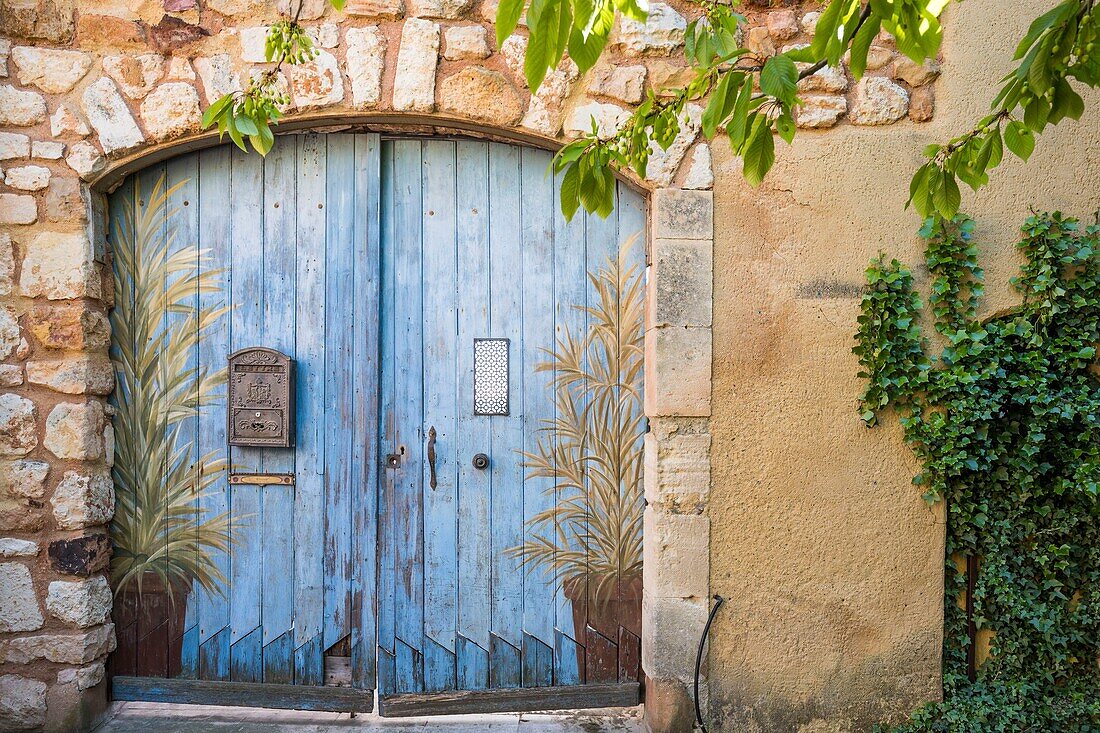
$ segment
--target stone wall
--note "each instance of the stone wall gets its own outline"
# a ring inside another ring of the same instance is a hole
[[[113,511],[111,410],[104,400],[113,387],[106,313],[113,301],[101,195],[105,186],[148,155],[216,141],[198,129],[202,109],[221,94],[240,89],[263,64],[265,27],[287,9],[288,0],[0,0],[0,399],[0,729],[73,730],[88,726],[104,706],[103,660],[114,644],[104,572],[110,548],[105,532]],[[569,60],[548,76],[536,97],[525,88],[522,69],[527,40],[524,26],[496,49],[493,0],[348,0],[344,12],[334,12],[325,0],[304,0],[302,16],[321,50],[311,63],[287,68],[283,79],[290,97],[285,128],[358,126],[391,129],[407,118],[418,132],[476,126],[553,146],[592,127],[611,133],[648,90],[688,79],[680,46],[691,5],[655,3],[648,23],[622,22],[601,65],[583,77]],[[651,190],[650,283],[646,353],[646,406],[652,428],[646,442],[645,667],[649,677],[647,716],[654,730],[687,729],[694,644],[706,612],[711,582],[710,546],[713,203],[710,147],[698,139],[700,107],[692,104],[669,151],[656,151],[642,186]],[[900,58],[883,39],[872,48],[869,76],[856,85],[844,70],[823,70],[800,83],[807,103],[797,123],[808,129],[930,120],[937,65],[918,67]],[[811,39],[818,11],[813,3],[797,9],[753,10],[745,44],[766,54]]]

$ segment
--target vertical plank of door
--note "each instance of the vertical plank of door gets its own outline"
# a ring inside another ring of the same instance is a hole
[[[200,152],[200,184],[198,193],[199,227],[198,245],[209,254],[207,264],[219,284],[216,291],[199,294],[200,304],[204,311],[231,306],[231,225],[228,206],[231,184],[231,153],[229,147],[224,146]],[[229,678],[228,660],[229,587],[223,582],[217,590],[199,592],[199,664],[198,677],[208,680],[225,680]],[[226,356],[230,353],[230,316],[226,312],[213,323],[198,345],[199,366],[212,375],[226,367]],[[200,414],[200,429],[198,433],[198,455],[208,457],[211,463],[227,459],[225,414],[223,410],[211,409]],[[230,509],[228,481],[223,473],[213,481],[200,499],[205,517],[224,516]],[[213,563],[228,581],[230,574],[230,557],[228,551],[211,549],[210,556]],[[225,400],[224,386],[219,392]],[[223,404],[215,399],[214,405]]]
[[[453,689],[455,684],[456,542],[455,512],[456,502],[456,309],[457,263],[456,240],[456,149],[453,141],[427,141],[423,143],[422,268],[424,306],[423,330],[424,355],[423,374],[424,429],[436,429],[435,459],[436,487],[431,487],[429,466],[425,466],[423,475],[424,533],[424,584],[425,686],[428,691]]]
[[[476,470],[469,461],[473,454],[490,451],[490,418],[473,414],[473,338],[489,336],[489,232],[488,143],[464,141],[457,144],[456,176],[459,183],[457,193],[458,300],[456,352],[454,356],[458,371],[456,402],[456,448],[458,457],[457,550],[458,597],[456,632],[457,682],[459,689],[484,689],[489,685],[490,611],[491,606],[490,585],[490,476],[493,468],[491,455],[488,470]]]
[[[517,146],[490,144],[489,159],[490,212],[490,328],[493,338],[510,338],[510,362],[509,375],[510,415],[491,418],[491,437],[493,461],[491,500],[492,554],[491,566],[492,572],[491,627],[495,642],[490,645],[490,686],[495,687],[517,687],[521,685],[520,652],[522,645],[522,574],[515,561],[505,550],[521,545],[523,536],[523,477],[522,458],[514,450],[523,444],[522,306],[523,274],[518,265],[522,263],[521,242],[520,154]]]
[[[351,600],[352,614],[352,684],[360,689],[372,689],[375,685],[376,584],[377,494],[380,462],[378,452],[379,368],[380,268],[380,173],[379,136],[375,134],[354,135],[354,279],[352,301],[354,331],[353,346],[353,398],[354,424],[351,485],[353,494]]]
[[[188,155],[170,160],[166,166],[166,184],[168,189],[179,186],[166,203],[171,226],[175,226],[175,235],[169,239],[168,257],[178,256],[183,249],[195,253],[187,259],[186,265],[197,269],[200,265],[197,256],[199,165],[198,156]],[[173,595],[175,604],[185,603],[183,628],[175,628],[176,613],[174,603],[169,606],[169,676],[194,677],[197,670],[197,630],[196,619],[198,582],[193,582],[190,588],[175,588],[174,593],[186,592],[186,599]],[[184,451],[179,457],[192,477],[197,475],[195,444],[197,433],[197,416],[190,416],[179,422],[176,446]],[[193,396],[196,390],[197,347],[192,346],[183,366],[187,375],[188,389]],[[176,330],[188,322],[189,314],[168,312],[166,316],[166,327]],[[196,309],[199,304],[197,288],[180,301],[188,308]],[[191,320],[191,328],[198,329],[198,319]],[[166,369],[174,369],[175,365],[166,365]]]
[[[529,453],[536,452],[538,439],[546,435],[542,430],[555,416],[552,371],[537,371],[538,365],[549,358],[545,350],[554,348],[554,282],[553,214],[555,207],[555,190],[546,171],[552,157],[543,151],[526,148],[521,150],[520,186],[522,206],[523,337],[522,350],[515,353],[517,371],[521,370],[523,381],[522,446],[516,446]],[[552,685],[552,656],[543,652],[553,649],[556,613],[553,577],[542,569],[523,567],[523,630],[532,640],[525,639],[523,661],[523,685],[527,687]],[[523,476],[523,505],[524,541],[530,538],[528,522],[536,515],[554,506],[553,478]],[[546,529],[544,525],[538,530],[545,535]]]
[[[232,222],[233,311],[231,317],[232,350],[261,344],[264,288],[262,224],[258,225],[256,212],[263,212],[263,162],[261,157],[234,150],[232,168],[232,185],[229,202]],[[262,592],[262,507],[259,486],[239,485],[234,487],[231,497],[233,546],[230,655],[230,674],[234,681],[258,682],[262,679],[259,635],[255,633],[261,624]],[[262,455],[259,449],[234,447],[231,451],[231,461],[237,471],[262,472]]]
[[[423,655],[420,646],[423,634],[423,491],[422,482],[424,441],[422,393],[423,363],[422,323],[423,315],[421,236],[422,213],[421,142],[414,140],[394,141],[394,217],[396,250],[394,279],[395,297],[395,414],[398,436],[399,452],[404,451],[401,467],[395,471],[395,522],[397,539],[395,558],[396,580],[395,616],[396,654],[396,683],[398,692],[421,692],[423,680]]]
[[[354,427],[351,380],[354,368],[352,357],[353,308],[349,307],[353,299],[353,262],[354,176],[353,139],[348,135],[321,138],[327,140],[327,193],[325,207],[327,226],[325,354],[325,391],[326,451],[324,468],[325,484],[325,604],[323,644],[326,650],[349,634],[349,577],[351,537],[351,443]]]
[[[262,345],[289,355],[295,354],[296,231],[296,151],[293,145],[276,145],[264,162],[263,193],[263,249],[265,298],[263,302]],[[293,632],[293,594],[279,591],[294,574],[294,525],[290,520],[294,511],[294,487],[282,484],[262,486],[261,495],[263,521],[262,582],[265,591],[262,601],[262,648],[263,682],[293,683],[293,666],[291,636]],[[264,449],[263,454],[264,471],[274,473],[294,473],[294,452],[286,449]]]
[[[394,197],[393,142],[387,141],[380,145],[380,192],[381,310],[379,338],[382,357],[378,369],[380,384],[380,416],[377,435],[381,453],[398,454],[396,430],[395,379],[395,301],[394,282],[396,251],[396,228],[394,222]],[[395,647],[396,556],[397,537],[396,532],[396,468],[387,467],[381,470],[378,483],[377,618],[377,657],[378,675],[377,686],[380,693],[396,692]]]
[[[325,431],[325,378],[326,266],[325,211],[317,206],[324,203],[326,153],[323,136],[295,136],[297,164],[296,238],[298,243],[295,353],[297,374],[297,451],[294,519],[295,553],[294,578],[294,645],[295,684],[323,684],[322,622],[324,609],[323,583],[324,523],[325,502],[323,476],[327,437]]]
[[[556,338],[560,340],[568,334],[579,340],[584,338],[585,316],[580,308],[586,305],[587,281],[585,243],[586,217],[580,213],[567,223],[559,207],[554,206],[554,243],[555,247],[554,278],[555,330]],[[556,640],[555,677],[559,684],[579,684],[585,682],[584,654],[587,592],[585,582],[564,586],[558,597],[557,628],[562,638]],[[554,191],[560,190],[561,174],[554,178]],[[559,494],[556,501],[560,502],[567,498]]]

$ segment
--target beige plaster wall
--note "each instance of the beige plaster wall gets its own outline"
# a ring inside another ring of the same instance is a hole
[[[984,111],[1029,20],[1050,7],[1048,0],[1004,1],[956,5],[948,18],[935,122],[878,128],[838,127],[825,135],[802,130],[792,147],[780,146],[776,169],[757,192],[744,185],[725,145],[715,144],[714,386],[712,407],[711,590],[729,599],[712,629],[709,675],[712,731],[861,731],[939,694],[943,528],[939,514],[925,505],[910,480],[918,467],[892,419],[871,431],[861,426],[854,407],[861,386],[851,349],[864,267],[880,248],[916,266],[921,257],[917,214],[902,209],[923,145],[965,131]],[[1018,266],[1013,246],[1029,205],[1090,217],[1100,203],[1097,175],[1100,164],[1100,95],[1086,96],[1089,118],[1045,134],[1027,167],[1011,158],[981,193],[964,192],[964,209],[976,218],[988,283],[987,311],[1015,302],[1005,283]]]

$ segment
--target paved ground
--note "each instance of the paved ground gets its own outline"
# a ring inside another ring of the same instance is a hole
[[[108,717],[93,733],[398,733],[407,731],[413,733],[642,733],[641,708],[632,708],[547,714],[509,714],[446,716],[427,718],[383,719],[374,714],[351,716],[346,714],[267,710],[262,709],[127,702],[115,703]]]

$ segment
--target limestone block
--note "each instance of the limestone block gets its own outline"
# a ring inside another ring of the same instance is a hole
[[[289,80],[295,103],[301,108],[324,106],[336,104],[344,99],[343,78],[336,59],[329,51],[318,50],[315,58],[311,61],[289,67]]]
[[[487,122],[500,126],[516,125],[523,113],[522,102],[512,83],[501,73],[478,66],[470,66],[444,80],[440,86],[440,107],[444,111]]]
[[[59,573],[87,577],[107,568],[111,554],[111,545],[108,535],[104,533],[91,533],[76,538],[55,540],[47,547],[52,569]]]
[[[0,538],[0,558],[33,557],[37,555],[40,549],[38,544],[32,541],[14,538]]]
[[[33,582],[27,567],[20,563],[0,563],[0,632],[18,632],[33,631],[42,627],[44,620],[39,607]]]
[[[104,457],[103,434],[105,419],[102,403],[96,400],[82,403],[60,403],[53,408],[47,418],[43,443],[47,449],[57,457],[81,460],[98,460]]]
[[[55,44],[67,44],[73,40],[75,3],[70,0],[7,0],[0,4],[0,16],[3,20],[5,35],[43,41]]]
[[[602,139],[607,139],[613,136],[626,122],[630,116],[627,110],[617,105],[592,101],[575,107],[567,117],[564,126],[564,131],[566,135],[575,137],[591,133],[594,126],[597,136]]]
[[[382,80],[386,48],[386,39],[380,29],[374,26],[361,28],[348,28],[345,39],[346,49],[344,68],[350,80],[353,105],[357,107],[370,107],[376,105],[381,101]]]
[[[646,178],[659,187],[666,187],[670,185],[687,151],[694,142],[699,132],[703,110],[701,106],[693,103],[688,103],[678,118],[679,130],[668,149],[663,149],[654,141],[650,141],[650,155],[647,167]]]
[[[47,611],[60,620],[84,628],[101,624],[109,619],[112,603],[112,594],[105,577],[99,575],[77,581],[54,581],[49,584],[45,603]]]
[[[396,110],[428,112],[433,110],[435,105],[435,80],[440,38],[440,29],[437,23],[418,18],[409,18],[403,26],[396,68],[393,97],[393,105]]]
[[[929,83],[938,77],[940,73],[940,64],[933,59],[922,64],[918,64],[906,56],[898,55],[892,67],[892,78],[903,80],[912,87],[919,87]]]
[[[46,702],[47,685],[38,680],[11,674],[0,675],[0,729],[9,731],[26,730],[38,730],[45,725],[47,707]]]
[[[648,417],[673,416],[709,416],[711,409],[711,371],[712,337],[710,328],[698,327],[666,326],[647,330],[645,337],[646,380],[645,385],[645,412]]]
[[[609,97],[628,104],[635,104],[642,101],[644,93],[647,71],[645,66],[641,65],[622,66],[613,64],[606,64],[591,70],[586,78],[586,87],[590,94]]]
[[[656,239],[651,244],[651,268],[647,291],[648,326],[710,326],[712,321],[713,244],[711,239],[696,240]]]
[[[40,232],[27,240],[25,256],[20,277],[20,288],[26,297],[44,297],[54,300],[86,297],[99,298],[102,292],[98,269],[95,265],[93,248],[84,231],[74,232]]]
[[[808,95],[801,98],[803,103],[796,109],[796,123],[799,128],[819,129],[833,127],[847,111],[847,101],[844,96],[822,95]]]
[[[29,361],[26,366],[28,382],[48,387],[55,391],[67,394],[81,394],[108,395],[114,387],[114,369],[107,355],[90,355],[86,354],[55,359]]]
[[[406,8],[408,15],[416,17],[447,19],[457,19],[463,17],[473,5],[473,0],[406,0]]]
[[[96,351],[107,348],[110,342],[110,326],[105,314],[82,303],[61,303],[59,304],[37,304],[31,310],[27,320],[29,332],[47,349]]]
[[[108,623],[100,626],[69,634],[47,634],[0,640],[0,662],[7,662],[13,664],[26,664],[38,659],[43,659],[60,664],[84,665],[93,662],[114,650],[116,645],[113,624]]]
[[[617,28],[612,32],[611,45],[621,48],[628,55],[657,55],[666,56],[683,44],[683,38],[687,23],[684,17],[667,4],[658,2],[650,4],[648,16],[644,22],[621,16]]]
[[[751,51],[757,54],[765,57],[775,55],[777,51],[775,44],[766,27],[762,26],[748,28],[745,38],[745,46]]]
[[[123,93],[131,99],[141,99],[150,92],[165,73],[165,58],[155,52],[138,55],[107,55],[103,60],[104,71],[116,82]]]
[[[206,0],[204,5],[210,9],[223,15],[232,16],[249,15],[257,12],[261,6],[261,0]]]
[[[682,188],[690,190],[708,190],[712,188],[714,180],[713,176],[712,159],[710,147],[708,143],[700,143],[695,148],[692,154],[690,165],[683,181]]]
[[[933,118],[935,105],[935,94],[932,86],[925,86],[913,90],[911,94],[909,112],[908,111],[909,119],[915,122],[927,122]]]
[[[656,431],[664,420],[651,420],[651,430],[645,435],[644,452],[645,475],[644,479],[646,500],[649,505],[668,513],[691,514],[705,514],[710,494],[710,459],[711,437],[707,432],[692,433],[673,430],[660,434]]]
[[[856,125],[877,125],[890,124],[906,116],[909,106],[909,93],[899,85],[884,77],[865,77],[856,85],[848,118]]]
[[[166,72],[164,78],[168,80],[189,81],[193,81],[197,78],[195,72],[187,58],[179,56],[173,56],[168,59]]]
[[[106,160],[97,147],[88,141],[80,141],[70,146],[69,153],[66,157],[66,163],[84,180],[89,180],[105,168]]]
[[[37,206],[33,195],[2,193],[0,197],[0,224],[18,225],[33,224],[37,219]]]
[[[710,518],[701,514],[671,514],[647,505],[644,514],[643,588],[654,598],[707,599],[709,586]]]
[[[783,41],[793,37],[799,33],[799,25],[795,10],[785,9],[768,13],[765,20],[767,29],[770,36],[777,41]]]
[[[453,26],[447,29],[445,35],[444,58],[451,60],[483,59],[491,55],[491,51],[488,41],[486,28],[479,25],[466,25],[462,26]]]
[[[696,647],[708,613],[706,597],[695,599],[653,598],[648,587],[643,591],[642,618],[642,666],[648,676],[675,679],[688,684],[693,681]],[[698,561],[709,566],[706,555]]]
[[[4,132],[0,132],[0,160],[4,160],[27,157],[30,155],[30,138],[26,135],[16,133]]]
[[[202,115],[198,93],[193,86],[185,82],[168,82],[156,88],[141,103],[140,112],[146,128],[154,139],[163,140],[199,130]]]
[[[894,52],[888,48],[876,45],[871,45],[868,51],[866,70],[870,71],[877,70],[886,66],[894,56]]]
[[[10,393],[0,394],[0,456],[22,457],[38,446],[37,429],[37,412],[35,406],[29,399]]]
[[[92,62],[91,56],[84,52],[23,46],[18,46],[11,49],[11,58],[15,66],[19,83],[23,85],[33,85],[48,93],[65,93],[72,89],[79,80],[88,72]]]
[[[0,463],[0,485],[6,489],[11,495],[29,499],[41,499],[45,494],[45,483],[49,470],[49,464],[39,461],[22,459],[8,462]]]
[[[707,191],[691,191],[675,189],[659,189],[653,193],[653,229],[652,236],[656,238],[713,239],[713,194]]]
[[[14,312],[4,306],[0,306],[0,360],[7,359],[10,355],[16,351],[20,343],[21,335],[18,323]]]
[[[22,367],[18,365],[12,365],[0,365],[0,387],[13,387],[23,384],[23,380]]]
[[[240,56],[242,60],[253,63],[261,63],[268,62],[266,47],[266,40],[271,26],[264,25],[240,28],[238,32],[238,38],[240,49]]]
[[[801,25],[804,32],[811,36],[815,35],[816,26],[822,14],[821,11],[812,11],[804,14],[801,21]]]
[[[116,85],[108,77],[102,77],[85,89],[82,98],[84,112],[91,126],[97,133],[104,152],[108,155],[125,152],[138,146],[146,139],[137,125]]]
[[[46,119],[47,110],[44,97],[36,92],[28,90],[20,90],[9,84],[0,85],[0,125],[27,126],[38,124]]]
[[[55,490],[51,501],[54,517],[61,529],[82,529],[86,527],[101,525],[109,521],[114,512],[114,488],[110,474],[106,467],[92,467],[87,472],[67,471]]]
[[[103,662],[97,662],[83,667],[62,669],[58,672],[57,679],[59,684],[76,684],[77,688],[82,691],[96,686],[105,679],[105,666]]]
[[[73,178],[53,178],[47,190],[44,201],[45,215],[46,219],[51,222],[70,223],[84,222],[87,218],[87,207],[85,203],[79,181]]]
[[[14,267],[14,250],[10,235],[4,233],[0,233],[0,296],[9,295],[13,289],[15,272]]]
[[[241,90],[239,77],[233,69],[231,57],[227,54],[219,54],[209,57],[200,57],[193,60],[208,104],[213,102],[225,95]]]
[[[61,104],[50,119],[51,133],[55,138],[70,133],[80,137],[86,137],[91,131],[86,122],[74,112],[65,104]]]
[[[8,168],[5,172],[4,183],[9,187],[29,191],[36,191],[44,188],[48,185],[50,177],[50,169],[35,165]]]
[[[811,92],[815,91],[826,92],[842,92],[848,88],[849,81],[842,61],[839,67],[826,66],[798,82],[797,87],[800,92]]]
[[[31,151],[32,157],[41,159],[52,160],[57,160],[61,158],[64,153],[65,147],[63,143],[54,141],[33,141]]]
[[[348,0],[343,11],[348,15],[381,18],[399,18],[404,15],[404,0]]]
[[[307,33],[313,41],[316,47],[327,49],[331,49],[337,47],[339,43],[339,26],[334,23],[329,22],[307,28]],[[327,2],[330,0],[319,0],[322,2]]]

